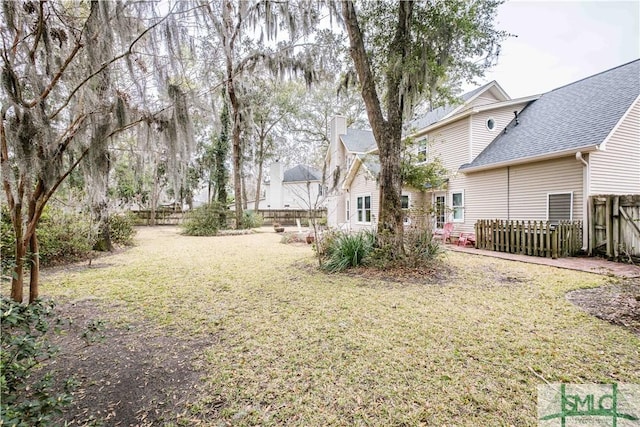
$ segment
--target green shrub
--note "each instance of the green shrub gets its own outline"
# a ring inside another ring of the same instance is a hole
[[[216,202],[211,204],[207,204],[194,209],[187,214],[185,220],[182,225],[183,233],[187,235],[196,236],[211,236],[216,235],[220,227],[220,217],[225,213],[222,206]]]
[[[255,211],[247,210],[243,212],[243,228],[257,228],[263,226],[263,217]]]
[[[64,263],[74,262],[86,258],[90,255],[97,233],[96,227],[92,224],[88,215],[73,213],[65,213],[61,210],[53,207],[46,207],[41,218],[37,228],[40,262],[43,267]],[[15,236],[7,206],[2,205],[1,229],[2,235],[1,240],[2,274],[7,275],[10,269],[15,263]],[[29,269],[29,262],[24,266]]]
[[[404,236],[404,244],[406,257],[404,261],[407,266],[415,268],[433,260],[440,254],[444,252],[444,248],[438,241],[433,238],[433,235],[430,229],[410,229],[405,231]]]
[[[326,271],[333,272],[343,271],[348,268],[358,266],[364,263],[374,247],[375,241],[375,233],[366,230],[350,234],[342,233],[330,242],[325,251],[326,261],[323,266]]]
[[[1,297],[0,302],[1,327],[0,364],[0,393],[1,425],[22,426],[44,426],[52,424],[52,416],[60,413],[62,408],[71,402],[70,392],[73,385],[72,381],[66,380],[64,393],[55,393],[53,386],[53,378],[50,372],[40,372],[42,362],[55,356],[57,349],[49,343],[45,336],[49,330],[51,321],[59,321],[52,316],[54,303],[39,300],[28,305],[18,303],[5,297]]]
[[[121,245],[128,246],[132,245],[136,231],[134,227],[135,221],[135,217],[130,213],[126,213],[124,214],[117,214],[109,216],[109,231],[112,242]]]
[[[56,208],[45,208],[45,212],[41,218],[37,231],[39,243],[40,262],[42,266],[47,266],[75,262],[89,256],[95,243],[97,235],[97,227],[91,221],[88,215],[76,213],[66,213]]]

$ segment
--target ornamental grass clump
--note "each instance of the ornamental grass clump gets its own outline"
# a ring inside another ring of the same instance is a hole
[[[375,244],[375,233],[366,230],[351,234],[343,233],[338,234],[336,238],[331,240],[325,250],[326,262],[322,264],[325,271],[333,272],[337,272],[345,270],[349,268],[359,266],[365,263],[367,258],[373,249]]]
[[[193,236],[216,236],[220,227],[221,215],[225,214],[223,206],[218,203],[213,203],[201,206],[188,213],[182,226],[183,234]]]

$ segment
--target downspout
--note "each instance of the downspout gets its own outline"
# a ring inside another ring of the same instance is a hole
[[[589,184],[589,164],[583,157],[582,152],[578,151],[575,155],[576,160],[582,163],[583,167],[583,193],[582,197],[583,219],[583,223],[582,250],[588,250],[589,240],[588,232],[589,228],[589,219],[588,198],[590,193]]]
[[[510,220],[510,166],[507,166],[507,220]]]

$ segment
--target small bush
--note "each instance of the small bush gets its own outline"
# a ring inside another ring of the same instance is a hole
[[[263,217],[255,211],[249,210],[245,210],[243,214],[242,228],[257,228],[263,226]]]
[[[88,215],[76,213],[66,213],[59,209],[52,207],[46,207],[37,228],[40,262],[43,267],[59,264],[74,262],[86,258],[90,255],[97,233],[96,227],[92,225]],[[3,275],[10,274],[9,270],[15,263],[15,236],[8,208],[3,205],[1,223],[1,243],[2,271]],[[30,263],[25,263],[25,267],[29,268]]]
[[[51,208],[46,208],[37,229],[39,243],[40,261],[42,266],[47,266],[75,262],[88,257],[95,243],[97,232],[96,226],[92,224],[88,215],[73,213],[66,213],[59,209]]]
[[[405,231],[404,235],[405,257],[405,264],[410,267],[418,267],[433,260],[439,255],[444,252],[444,248],[437,240],[433,239],[433,235],[430,229],[411,229]]]
[[[0,400],[1,418],[0,425],[25,426],[45,426],[51,424],[53,415],[61,413],[61,409],[71,403],[70,391],[74,383],[67,379],[63,393],[55,393],[53,387],[53,378],[50,372],[37,372],[41,366],[42,362],[55,356],[58,350],[48,342],[45,336],[49,330],[51,321],[59,321],[52,317],[54,303],[38,301],[28,305],[18,303],[2,296],[0,302],[1,326],[0,367]]]
[[[361,232],[350,234],[342,233],[334,239],[326,249],[326,261],[323,266],[326,271],[333,272],[343,271],[348,268],[358,266],[364,263],[374,247],[375,241],[375,233],[368,231],[359,231]]]
[[[220,227],[220,216],[224,214],[223,208],[218,202],[201,206],[189,212],[186,216],[185,220],[182,225],[183,233],[187,235],[196,236],[211,236],[216,235]]]
[[[130,212],[125,214],[117,214],[109,216],[109,231],[112,242],[121,245],[128,246],[132,245],[136,230],[134,229],[135,217]]]

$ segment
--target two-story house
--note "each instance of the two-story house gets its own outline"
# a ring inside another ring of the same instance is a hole
[[[588,196],[596,194],[640,194],[640,59],[567,85],[541,95],[511,99],[495,81],[462,96],[459,104],[435,109],[409,125],[408,135],[418,141],[418,157],[427,161],[437,158],[449,172],[443,186],[422,191],[403,191],[403,205],[413,208],[433,207],[433,226],[440,227],[446,222],[454,223],[454,233],[473,230],[478,219],[562,220],[586,220]],[[350,229],[375,227],[379,196],[376,179],[379,168],[375,143],[371,132],[346,129],[344,118],[336,117],[331,124],[331,144],[327,158],[330,172],[340,178],[331,195],[333,214],[329,216],[329,224]]]

